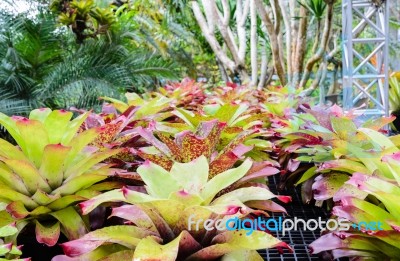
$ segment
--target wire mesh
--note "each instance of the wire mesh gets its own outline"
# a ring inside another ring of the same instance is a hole
[[[317,255],[313,255],[309,253],[308,245],[318,238],[320,235],[320,230],[310,231],[305,231],[301,229],[295,231],[287,231],[284,237],[280,231],[272,232],[274,236],[287,243],[293,248],[293,254],[286,250],[281,254],[277,249],[267,249],[259,251],[260,255],[267,261],[296,261],[319,260],[323,260]],[[284,206],[288,214],[282,213],[272,213],[271,218],[277,219],[281,217],[284,219],[297,217],[305,220],[312,219],[318,219],[320,216],[323,221],[329,219],[329,214],[324,208],[311,205],[306,205],[302,203],[301,197],[299,189],[286,189],[283,191],[277,191],[277,185],[279,182],[279,177],[276,175],[269,178],[269,186],[272,193],[279,195],[288,195],[292,196],[292,202]],[[349,259],[342,258],[342,259],[336,261],[345,261]]]

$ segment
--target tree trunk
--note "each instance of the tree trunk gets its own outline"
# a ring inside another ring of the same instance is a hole
[[[295,62],[297,45],[298,25],[295,20],[294,18],[296,15],[295,11],[296,9],[297,1],[295,0],[289,0],[289,5],[291,21],[290,29],[292,34],[291,35],[291,50],[290,54],[288,53],[291,57],[292,65],[292,70],[291,68],[292,74],[292,75],[289,76],[293,78],[293,72],[294,74],[295,68]],[[291,79],[292,85],[294,85],[292,80]]]
[[[312,49],[311,54],[315,54],[317,50],[319,42],[320,36],[321,24],[321,20],[319,19],[317,19],[317,23],[316,34],[314,42]]]
[[[259,14],[261,19],[265,26],[269,36],[272,51],[274,67],[282,85],[286,85],[286,78],[285,76],[283,64],[281,62],[279,51],[280,45],[279,47],[277,35],[273,24],[272,23],[266,11],[262,0],[254,0],[256,4],[257,10]]]
[[[222,80],[225,82],[230,82],[229,76],[228,75],[224,66],[218,58],[216,58],[216,62],[220,72]]]
[[[320,61],[323,57],[323,56],[326,51],[331,32],[333,13],[333,9],[334,1],[330,1],[332,2],[327,4],[327,12],[324,26],[324,30],[321,41],[321,44],[318,51],[309,59],[305,67],[300,85],[300,87],[304,87],[310,76],[310,74],[316,62]]]
[[[283,11],[282,14],[283,20],[286,30],[285,36],[286,38],[286,61],[288,78],[288,84],[291,85],[292,71],[292,55],[291,57],[292,49],[292,32],[291,28],[290,19],[288,12]],[[279,0],[279,6],[281,10],[288,10],[287,6],[285,6],[284,0]]]
[[[265,41],[263,41],[264,44],[262,45],[261,54],[261,68],[260,79],[259,83],[257,87],[258,90],[262,90],[265,86],[267,79],[268,67],[268,63],[266,47],[265,45],[266,45]]]
[[[306,47],[307,30],[308,20],[308,16],[307,18],[308,13],[307,9],[303,6],[300,6],[300,20],[296,46],[295,52],[294,67],[293,74],[294,72],[293,79],[293,85],[297,87],[299,84],[300,79],[300,75],[303,69],[304,58],[307,46]]]
[[[214,30],[212,24],[213,22],[210,18],[207,22],[206,20],[202,13],[199,5],[196,1],[192,1],[192,9],[195,17],[203,34],[213,51],[217,57],[221,62],[227,68],[233,73],[235,72],[236,65],[235,64],[227,55],[222,49],[222,48],[218,42],[214,34]]]
[[[254,0],[249,0],[251,1],[250,8],[250,19],[251,23],[250,34],[250,43],[251,51],[250,49],[251,55],[251,70],[252,72],[251,77],[252,77],[251,81],[251,85],[253,86],[257,86],[258,76],[258,66],[257,51],[258,53],[257,46],[257,13],[255,4]]]

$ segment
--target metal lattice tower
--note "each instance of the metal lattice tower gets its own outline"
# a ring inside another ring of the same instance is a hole
[[[355,109],[355,113],[364,115],[369,117],[378,116],[389,116],[388,87],[388,67],[389,63],[388,58],[389,34],[389,4],[384,4],[385,0],[342,0],[343,29],[342,33],[343,41],[343,105],[346,110]],[[360,108],[364,103],[366,106]],[[384,3],[379,5],[380,1]]]

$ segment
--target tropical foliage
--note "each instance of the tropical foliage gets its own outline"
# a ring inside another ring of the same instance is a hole
[[[30,258],[18,259],[19,256],[22,255],[22,246],[17,246],[12,243],[6,243],[4,238],[9,237],[14,235],[19,232],[18,231],[15,222],[4,226],[0,227],[0,260],[7,260],[26,261],[30,261]],[[3,212],[6,206],[7,205],[3,204],[2,203],[2,210]]]
[[[148,162],[139,167],[138,172],[146,184],[147,194],[126,188],[105,193],[80,204],[83,214],[89,213],[98,205],[105,202],[122,201],[130,203],[113,209],[112,216],[118,216],[135,225],[108,227],[94,231],[79,239],[62,244],[66,255],[83,259],[97,260],[102,257],[100,253],[113,253],[110,257],[117,258],[122,256],[142,260],[154,259],[169,260],[208,260],[223,256],[228,259],[234,257],[252,257],[252,261],[262,258],[253,250],[287,245],[262,231],[255,231],[251,236],[247,236],[237,231],[210,232],[203,228],[198,229],[186,222],[193,216],[196,220],[217,219],[226,220],[235,216],[245,217],[251,213],[261,213],[249,207],[245,203],[257,204],[276,197],[267,188],[250,187],[237,189],[221,196],[216,196],[220,191],[242,178],[251,167],[251,161],[247,160],[239,167],[230,169],[213,177],[209,172],[209,166],[206,157],[202,156],[192,161],[187,163],[175,163],[169,172],[155,164]],[[123,246],[118,248],[109,242]],[[102,246],[101,252],[95,249]],[[149,250],[157,248],[156,252]],[[65,260],[59,257],[55,260]]]
[[[41,5],[38,10],[28,13],[15,14],[2,11],[0,15],[1,28],[0,33],[0,87],[1,99],[0,106],[3,112],[10,115],[14,114],[27,113],[32,109],[44,106],[55,108],[68,108],[72,106],[80,108],[89,108],[100,104],[97,98],[105,95],[119,99],[126,90],[141,92],[165,80],[176,79],[182,71],[179,63],[184,64],[189,69],[191,59],[189,54],[185,54],[181,42],[170,41],[159,45],[168,46],[169,54],[163,49],[150,45],[145,48],[141,48],[145,42],[151,42],[147,31],[138,33],[142,28],[142,23],[137,23],[140,12],[129,9],[125,5],[118,11],[108,4],[103,7],[96,7],[93,1],[62,1],[58,1],[62,7],[62,2],[74,10],[63,10],[78,13],[74,9],[79,9],[92,19],[97,19],[93,26],[100,27],[92,30],[102,32],[97,36],[86,36],[80,40],[76,41],[76,26],[66,27],[59,24],[65,20],[58,18],[57,12],[51,12]],[[168,23],[162,28],[154,29],[152,37],[159,39],[160,35],[174,21],[165,19]],[[172,55],[177,57],[176,53],[184,57],[179,61],[171,59]],[[90,10],[86,12],[84,4],[89,4]],[[84,29],[82,33],[87,34],[89,29]],[[113,18],[107,21],[110,14]]]
[[[286,88],[273,87],[264,91],[250,90],[234,84],[212,89],[187,79],[179,83],[175,83],[145,94],[127,93],[124,100],[102,97],[104,103],[101,114],[74,109],[80,115],[71,122],[72,112],[43,109],[31,111],[29,119],[2,115],[1,123],[10,133],[19,147],[2,140],[1,198],[6,207],[2,214],[11,225],[15,221],[19,232],[29,223],[35,223],[37,241],[53,246],[62,232],[70,241],[62,244],[65,255],[56,256],[53,260],[118,260],[122,258],[181,260],[220,258],[259,259],[256,250],[264,247],[281,247],[287,245],[261,230],[243,238],[240,231],[194,230],[184,227],[191,213],[200,219],[225,220],[235,217],[241,220],[269,215],[269,212],[286,212],[273,198],[288,203],[289,197],[275,195],[269,191],[266,177],[276,174],[281,176],[281,186],[301,185],[305,203],[327,201],[335,216],[356,223],[365,220],[368,211],[380,212],[387,225],[382,232],[357,231],[333,232],[325,235],[311,245],[315,253],[332,250],[334,257],[354,255],[391,258],[397,254],[395,249],[387,252],[397,235],[396,205],[388,203],[395,195],[399,180],[397,166],[400,140],[397,136],[387,138],[382,128],[394,119],[390,118],[362,122],[351,112],[345,112],[336,105],[328,109],[314,106],[297,91]],[[104,227],[101,221],[108,215],[117,221],[113,225]],[[338,237],[331,246],[325,246],[322,239]],[[382,247],[373,251],[365,251],[371,243]],[[160,250],[149,257],[149,248]],[[394,193],[384,192],[385,187]],[[15,234],[9,242],[15,242]],[[188,101],[187,96],[196,98]],[[33,140],[31,133],[36,133]]]
[[[120,186],[118,182],[98,183],[112,176],[118,175],[118,169],[112,169],[110,165],[98,163],[119,152],[108,149],[100,151],[96,148],[86,146],[98,136],[104,130],[96,128],[76,134],[88,114],[75,118],[71,122],[72,112],[43,109],[38,109],[31,112],[29,118],[17,117],[9,117],[0,113],[0,122],[10,133],[19,146],[15,146],[4,140],[0,140],[1,145],[0,164],[1,169],[0,173],[1,189],[0,197],[3,203],[7,203],[5,210],[1,212],[3,218],[7,218],[9,214],[17,222],[17,226],[20,230],[29,223],[33,222],[36,226],[36,237],[39,242],[52,246],[56,244],[61,232],[71,239],[79,238],[87,232],[87,226],[74,207],[76,203],[98,195],[102,191]]]
[[[52,247],[60,243],[65,254],[54,257],[52,261],[95,260],[263,260],[257,250],[268,248],[292,248],[260,227],[248,234],[250,227],[236,228],[225,223],[232,218],[242,221],[268,217],[274,212],[285,212],[285,206],[292,198],[269,191],[268,177],[275,174],[279,180],[278,190],[300,185],[304,203],[327,208],[335,219],[345,219],[351,226],[346,232],[335,229],[323,232],[322,236],[310,245],[311,252],[332,258],[349,257],[355,260],[398,260],[400,232],[400,136],[388,136],[387,125],[396,123],[400,100],[400,86],[395,74],[390,80],[390,102],[393,116],[365,121],[351,111],[345,111],[336,105],[326,109],[321,98],[319,107],[309,95],[323,82],[330,64],[337,70],[341,63],[334,56],[339,49],[336,44],[335,9],[339,0],[266,1],[197,1],[53,0],[49,8],[42,0],[33,13],[0,11],[0,125],[4,138],[0,140],[0,260],[22,260],[21,237],[34,227],[34,236],[39,243]],[[207,77],[208,83],[186,78],[179,82],[172,82],[184,75]],[[219,222],[226,225],[224,229],[206,227]],[[268,86],[273,79],[288,86]],[[366,224],[380,222],[378,231]],[[223,78],[225,83],[218,85],[209,84]]]

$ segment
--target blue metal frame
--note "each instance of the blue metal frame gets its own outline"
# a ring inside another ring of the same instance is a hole
[[[342,0],[343,28],[342,32],[343,62],[343,105],[346,110],[354,109],[356,114],[364,115],[368,117],[389,116],[388,77],[388,68],[389,62],[388,57],[389,35],[389,4],[384,4],[379,7],[374,6],[371,0]]]

